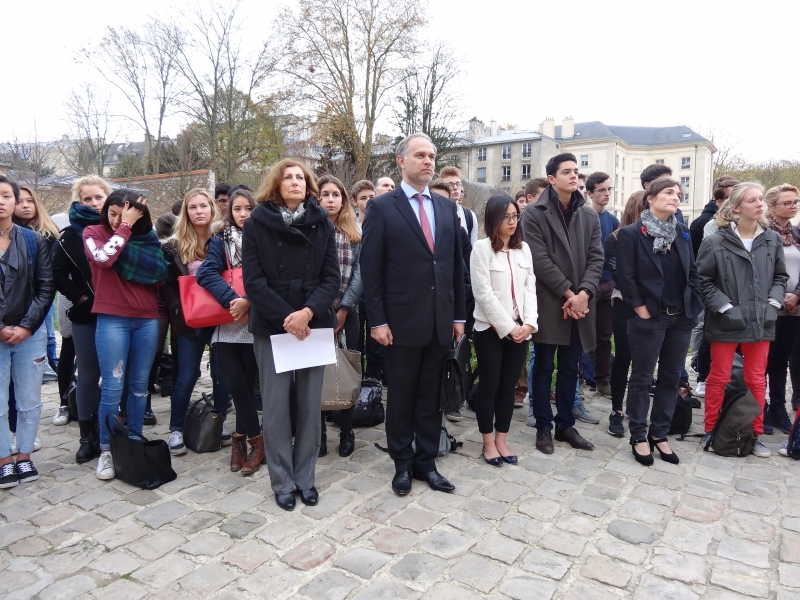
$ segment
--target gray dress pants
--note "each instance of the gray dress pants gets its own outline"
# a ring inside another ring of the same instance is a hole
[[[309,490],[315,483],[315,467],[320,447],[321,427],[320,416],[324,366],[315,367],[281,373],[275,372],[271,342],[268,336],[254,335],[254,348],[259,370],[261,395],[263,403],[263,433],[267,465],[273,491],[277,494],[291,493],[295,486],[300,490]],[[290,389],[293,378],[295,383],[298,407],[296,435],[293,446],[290,415]]]

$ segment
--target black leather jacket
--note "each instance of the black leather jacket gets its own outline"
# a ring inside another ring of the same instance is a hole
[[[19,227],[15,226],[9,234],[13,242],[0,260],[3,266],[0,275],[3,279],[2,290],[5,300],[5,312],[2,319],[4,325],[24,327],[35,333],[41,325],[54,299],[55,291],[52,279],[52,265],[50,247],[40,234],[35,233],[38,251],[35,268],[30,262],[25,241]]]

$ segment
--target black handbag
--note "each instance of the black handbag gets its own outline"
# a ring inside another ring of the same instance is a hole
[[[197,453],[215,452],[221,449],[221,438],[223,423],[223,415],[216,410],[211,399],[202,393],[201,398],[190,405],[186,414],[183,429],[183,441],[187,448]]]
[[[171,458],[168,445],[164,440],[148,440],[140,433],[134,431],[125,425],[118,415],[108,414],[106,418],[106,424],[109,430],[111,450],[115,471],[116,478],[134,486],[149,490],[154,489],[177,478],[177,473],[171,468]],[[136,437],[131,439],[130,434]]]
[[[468,337],[463,335],[461,340],[447,355],[442,376],[440,399],[440,409],[446,413],[460,410],[466,400],[465,373],[468,368],[471,355],[471,347]]]

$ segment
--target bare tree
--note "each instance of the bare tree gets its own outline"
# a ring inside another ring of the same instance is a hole
[[[105,165],[111,153],[111,145],[116,135],[110,133],[111,117],[109,110],[109,99],[98,96],[95,87],[91,84],[82,84],[78,89],[72,90],[65,104],[67,114],[66,118],[69,133],[59,146],[63,161],[71,172],[81,175],[94,174],[103,175]]]
[[[739,140],[724,129],[718,129],[710,126],[703,134],[717,149],[713,157],[713,177],[716,178],[722,175],[733,175],[746,167],[747,161],[741,153],[739,149]]]
[[[302,97],[319,116],[320,125],[329,129],[326,138],[334,141],[354,163],[356,178],[365,178],[371,161],[375,123],[386,105],[387,92],[403,79],[408,60],[416,54],[418,43],[417,33],[424,23],[425,13],[421,0],[297,0],[296,11],[285,7],[276,22],[276,30],[285,39],[279,68],[302,93]]]
[[[179,73],[176,62],[175,45],[181,43],[181,32],[176,25],[151,18],[139,31],[125,26],[107,28],[105,35],[95,48],[83,47],[78,54],[87,60],[103,78],[118,89],[134,110],[136,116],[131,119],[143,130],[148,148],[148,156],[152,172],[160,173],[161,143],[164,122],[170,110],[174,107],[180,92],[177,82]]]
[[[36,121],[34,120],[33,138],[26,140],[15,138],[12,142],[3,145],[2,156],[16,173],[17,180],[32,185],[37,193],[41,194],[41,181],[55,173],[56,149],[54,144],[42,141],[39,136]]]

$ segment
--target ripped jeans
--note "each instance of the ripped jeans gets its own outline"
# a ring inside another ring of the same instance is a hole
[[[100,446],[102,450],[110,450],[110,437],[105,418],[109,414],[117,415],[128,370],[129,394],[127,404],[127,424],[134,431],[141,432],[147,399],[149,375],[157,348],[159,327],[158,319],[148,319],[98,314],[95,339],[102,382],[101,396],[98,413],[100,428]]]
[[[17,408],[17,445],[20,453],[28,455],[32,452],[38,429],[42,407],[41,398],[42,377],[46,366],[47,338],[46,327],[42,326],[26,340],[15,345],[10,345],[0,341],[0,460],[11,455],[11,435],[8,418],[9,387],[13,378]]]

